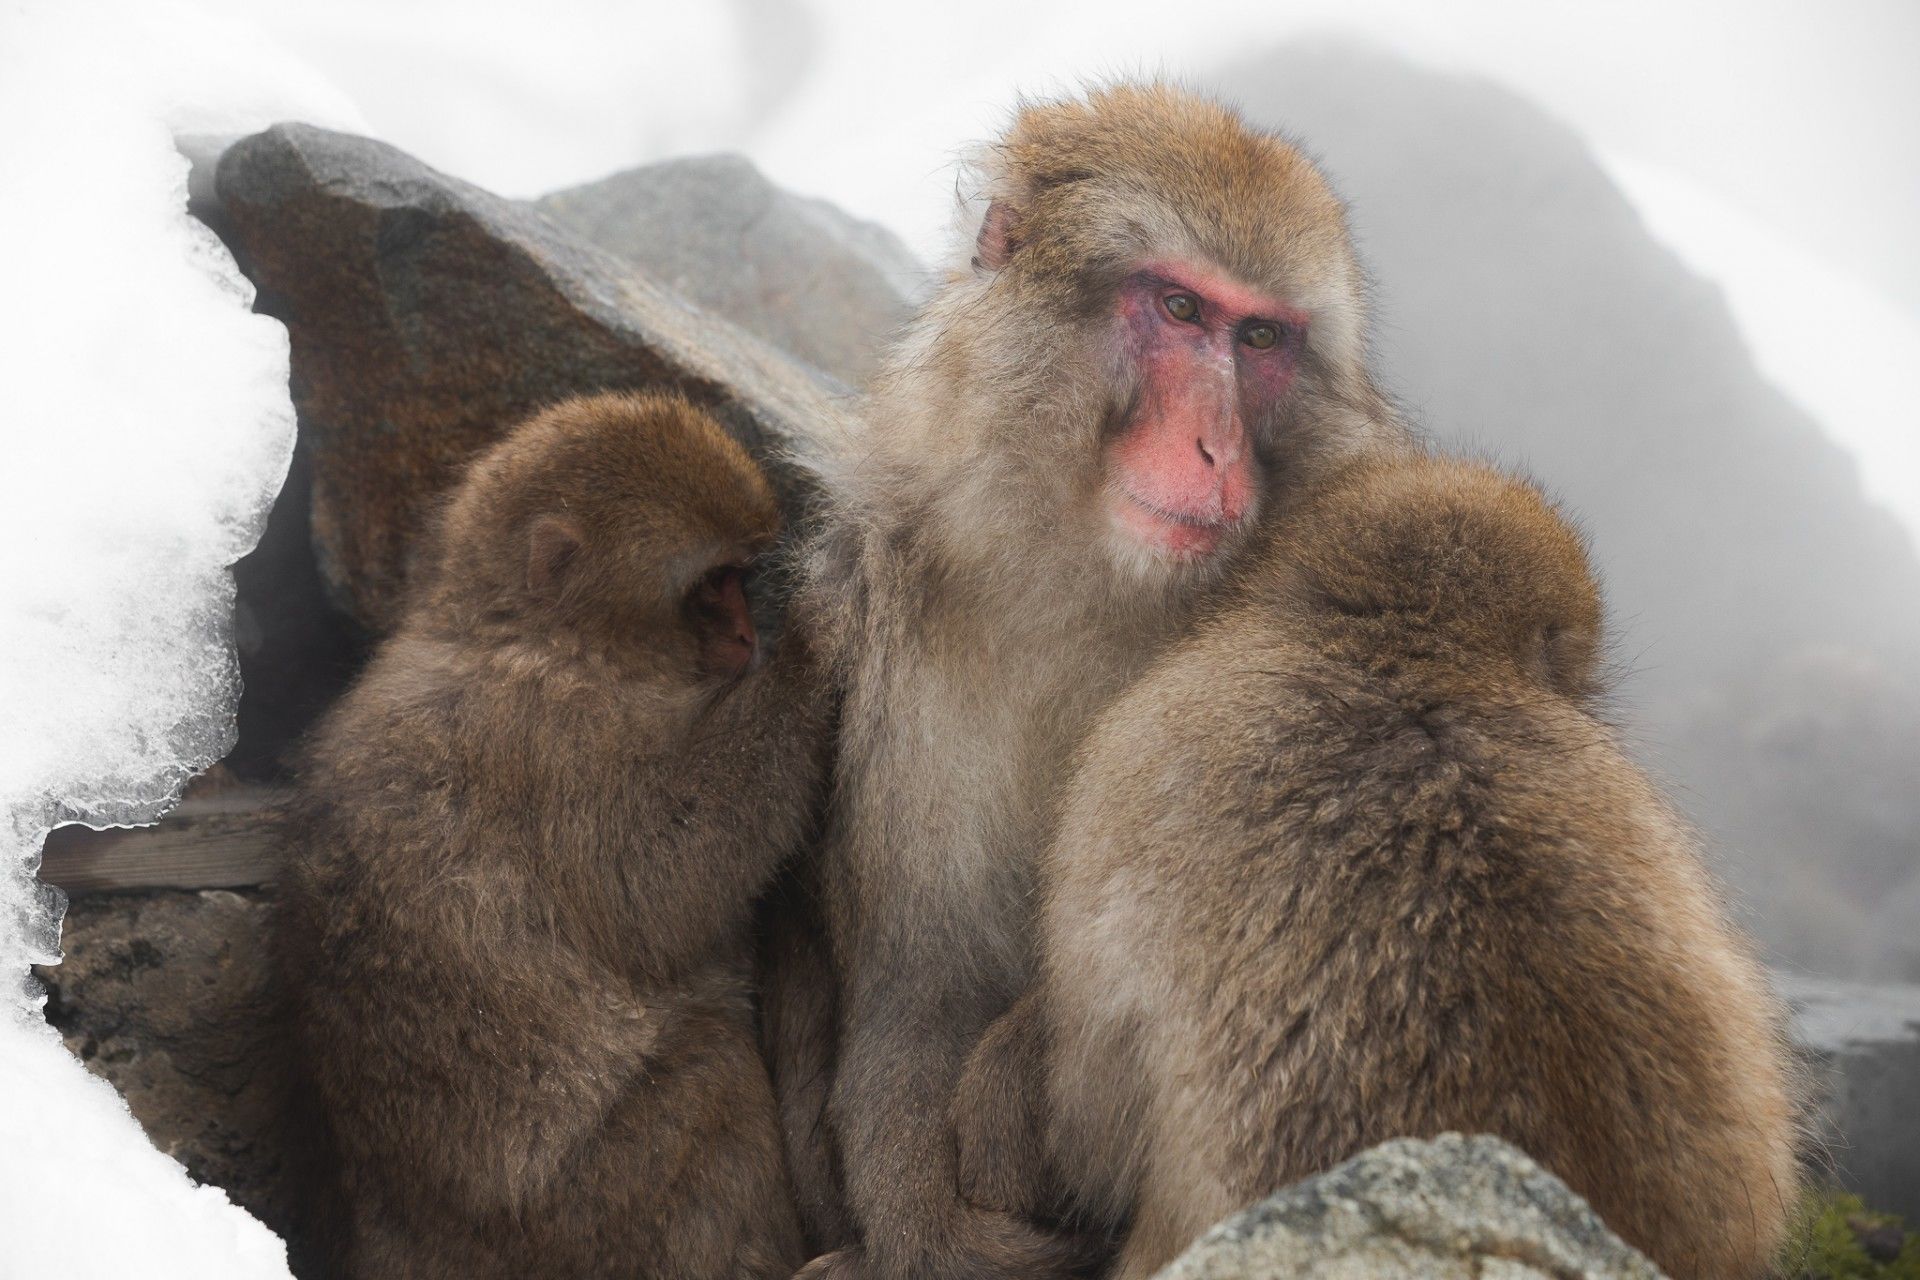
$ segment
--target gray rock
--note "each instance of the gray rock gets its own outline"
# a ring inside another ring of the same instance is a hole
[[[1387,1142],[1323,1174],[1289,1188],[1213,1228],[1164,1271],[1158,1280],[1284,1280],[1289,1277],[1337,1280],[1380,1277],[1484,1278],[1659,1277],[1651,1262],[1616,1237],[1566,1185],[1509,1144],[1492,1137],[1448,1134],[1429,1141],[1405,1139]]]
[[[743,156],[725,154],[669,160],[548,195],[534,204],[547,217],[689,299],[855,387],[869,380],[891,335],[907,320],[927,272],[898,238],[884,228],[854,218],[829,203],[796,195],[773,185]]]
[[[221,230],[260,292],[259,309],[286,322],[291,336],[293,396],[312,469],[311,532],[320,572],[334,600],[376,632],[392,622],[411,544],[431,503],[465,461],[518,419],[568,395],[597,390],[676,388],[714,411],[743,444],[769,462],[775,483],[790,500],[805,488],[799,471],[782,463],[786,448],[815,439],[843,386],[695,305],[529,209],[442,175],[386,144],[301,125],[281,125],[235,143],[219,160],[216,183]]]
[[[158,1149],[180,1160],[194,1180],[226,1188],[234,1200],[277,1228],[287,1221],[288,1188],[277,1123],[285,1078],[266,948],[269,901],[257,891],[205,890],[75,896],[64,921],[62,963],[34,971],[48,990],[47,1016],[72,1052],[125,1097],[134,1115]]]
[[[1862,984],[1776,972],[1775,983],[1795,1013],[1795,1040],[1813,1073],[1819,1144],[1815,1167],[1845,1189],[1859,1193],[1871,1208],[1920,1222],[1920,986]]]

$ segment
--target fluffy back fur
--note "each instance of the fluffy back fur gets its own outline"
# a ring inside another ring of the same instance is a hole
[[[1119,1275],[1145,1278],[1225,1214],[1387,1138],[1456,1130],[1505,1136],[1569,1182],[1614,1228],[1676,1277],[1753,1277],[1770,1264],[1796,1191],[1796,1101],[1781,1015],[1747,943],[1729,921],[1691,835],[1596,714],[1601,608],[1579,539],[1533,488],[1469,463],[1409,457],[1357,465],[1294,513],[1231,606],[1170,652],[1103,716],[1088,744],[1043,872],[1042,982],[978,1054],[959,1114],[986,1200],[1046,1200],[989,1169],[995,1148],[1022,1150],[1004,1128],[1040,1124],[1056,1180],[1096,1223],[1130,1226]],[[1038,1113],[1017,1098],[1022,1069],[1044,1079]],[[999,1106],[1002,1132],[966,1132]]]

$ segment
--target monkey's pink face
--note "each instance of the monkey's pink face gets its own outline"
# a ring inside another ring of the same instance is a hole
[[[1108,445],[1106,507],[1117,533],[1136,545],[1176,562],[1206,559],[1234,531],[1253,517],[1259,500],[1261,469],[1252,434],[1267,422],[1295,376],[1308,318],[1305,312],[1249,288],[1219,273],[1179,262],[1152,262],[1140,268],[1124,283],[1117,301],[1127,352],[1136,365],[1138,395]]]

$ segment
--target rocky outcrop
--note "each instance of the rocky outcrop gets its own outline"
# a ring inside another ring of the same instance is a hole
[[[774,185],[745,157],[724,154],[668,160],[548,195],[533,206],[557,224],[615,256],[688,300],[855,387],[866,384],[893,334],[907,320],[927,274],[900,239],[880,226],[855,219],[827,202],[798,196]]]
[[[1611,1233],[1576,1194],[1518,1150],[1494,1137],[1445,1135],[1429,1141],[1398,1140],[1385,1143],[1319,1176],[1304,1181],[1219,1224],[1160,1274],[1158,1280],[1283,1280],[1327,1277],[1453,1280],[1595,1277],[1654,1280],[1660,1275],[1650,1262]]]
[[[260,891],[203,890],[91,895],[74,899],[63,926],[63,963],[35,970],[47,989],[46,1015],[75,1056],[118,1089],[157,1148],[179,1160],[194,1179],[227,1189],[232,1199],[277,1228],[287,1219],[284,1152],[278,1139],[284,1039],[279,1033],[266,950],[270,899]]]
[[[392,621],[410,547],[431,503],[461,464],[516,420],[567,395],[596,390],[673,387],[713,409],[743,443],[774,464],[776,484],[791,496],[799,475],[779,462],[783,446],[816,438],[844,387],[695,305],[531,210],[440,174],[386,144],[301,125],[283,125],[234,143],[219,162],[216,185],[223,231],[260,293],[259,307],[287,323],[293,349],[293,396],[311,469],[311,534],[321,575],[334,600],[375,632]]]

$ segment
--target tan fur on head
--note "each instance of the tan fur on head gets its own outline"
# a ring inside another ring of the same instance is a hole
[[[491,620],[552,607],[562,620],[612,645],[655,638],[696,578],[715,563],[748,560],[771,544],[781,525],[778,506],[763,473],[712,416],[678,395],[617,393],[576,398],[550,408],[526,422],[473,462],[441,514],[422,570],[421,613],[445,629],[488,628]],[[528,584],[529,539],[543,518],[574,531],[583,549],[556,601],[539,600]]]
[[[1460,666],[1467,679],[1482,680],[1502,661],[1570,696],[1585,698],[1598,692],[1602,605],[1582,538],[1537,490],[1475,463],[1435,457],[1415,464],[1389,459],[1364,460],[1341,473],[1275,525],[1276,549],[1264,571],[1288,584],[1288,598],[1275,602],[1312,634],[1340,632],[1338,642],[1401,658],[1416,651]]]
[[[1106,310],[1123,275],[1149,259],[1172,258],[1211,268],[1312,312],[1302,373],[1284,408],[1271,485],[1291,484],[1328,457],[1397,441],[1405,430],[1369,376],[1365,277],[1350,243],[1343,207],[1308,157],[1288,140],[1252,128],[1228,108],[1165,84],[1108,86],[1079,99],[1025,106],[1004,137],[977,154],[973,181],[985,195],[963,250],[968,263],[980,256],[979,232],[989,221],[1003,226],[1012,246],[1001,266],[957,270],[906,333],[878,380],[841,494],[863,508],[876,488],[929,513],[922,529],[978,574],[992,575],[1010,545],[1020,579],[1031,580],[1035,554],[1065,553],[1050,574],[1081,591],[1140,590],[1157,610],[1159,593],[1181,587],[1165,565],[1116,545],[1107,564],[1088,564],[1073,523],[1093,521],[1099,493],[1091,460],[1126,391]]]
[[[1215,264],[1250,285],[1297,301],[1315,313],[1313,342],[1334,367],[1357,367],[1366,360],[1366,280],[1351,247],[1343,205],[1307,155],[1286,138],[1252,128],[1231,108],[1169,84],[1122,84],[1093,89],[1085,99],[1033,104],[1022,110],[1003,139],[973,156],[974,184],[982,194],[969,259],[991,213],[1016,249],[1005,265],[1038,283],[1065,310],[1087,307],[1101,288],[1143,255],[1169,253]]]

